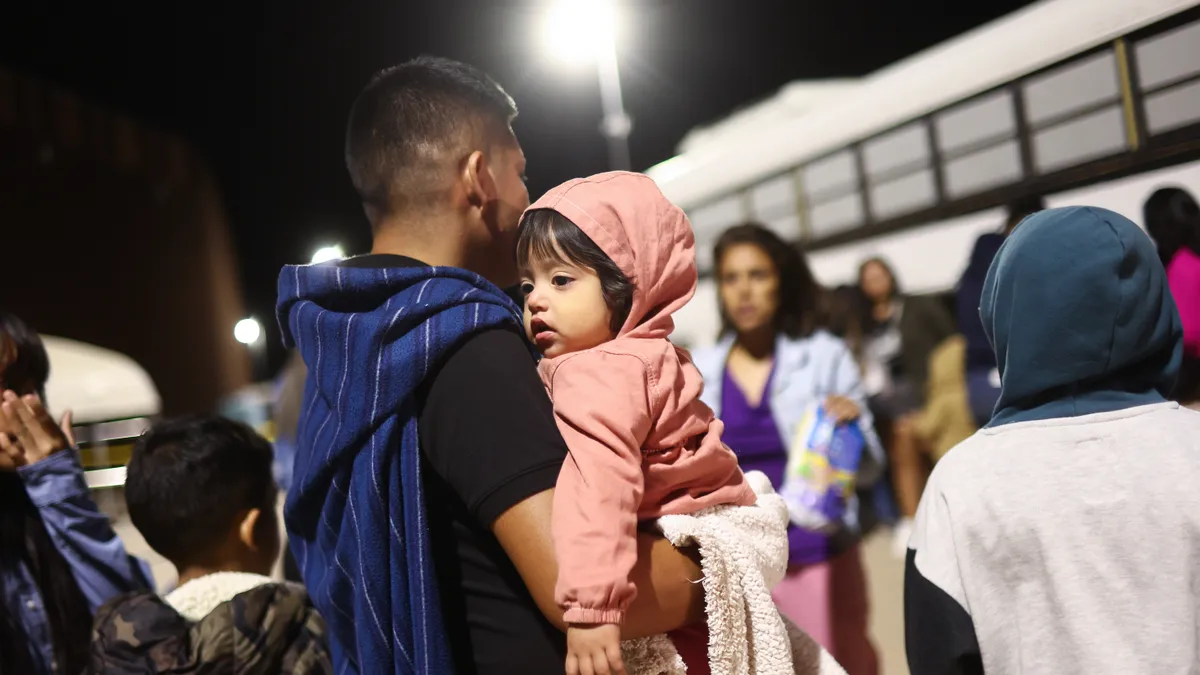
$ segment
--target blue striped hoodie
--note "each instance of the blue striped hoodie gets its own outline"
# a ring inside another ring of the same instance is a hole
[[[442,620],[426,523],[414,392],[447,351],[476,331],[509,323],[520,325],[520,310],[501,290],[475,274],[454,267],[354,268],[329,265],[285,266],[280,276],[277,313],[286,345],[298,348],[308,369],[300,423],[293,484],[284,512],[291,545],[312,599],[328,623],[337,672],[449,674],[453,668]]]

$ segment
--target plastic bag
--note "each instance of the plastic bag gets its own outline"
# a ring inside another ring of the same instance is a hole
[[[865,437],[856,423],[838,425],[826,412],[823,405],[812,405],[800,421],[785,471],[784,483],[780,493],[788,506],[789,514],[793,523],[806,529],[821,531],[835,529],[842,520],[855,490],[855,479],[866,443]]]

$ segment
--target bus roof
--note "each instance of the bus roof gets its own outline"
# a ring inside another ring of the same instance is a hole
[[[1199,4],[1198,0],[1044,0],[864,77],[857,88],[802,115],[781,119],[774,124],[744,125],[734,133],[723,134],[647,170],[667,196],[684,209],[691,209],[757,181],[844,147],[866,137],[1003,84]]]
[[[122,353],[69,339],[43,335],[42,339],[49,355],[50,373],[46,394],[49,404],[57,411],[72,410],[75,424],[84,424],[137,417],[147,417],[159,414],[161,407],[160,396],[150,376],[137,362]]]

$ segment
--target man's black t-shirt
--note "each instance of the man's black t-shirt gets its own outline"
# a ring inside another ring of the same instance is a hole
[[[498,516],[525,499],[554,486],[567,451],[554,420],[552,409],[523,336],[515,327],[487,329],[466,338],[428,376],[418,394],[422,405],[418,425],[420,444],[425,463],[427,513],[443,615],[459,675],[562,673],[565,659],[565,637],[543,617],[511,562],[490,527]],[[341,265],[355,267],[400,267],[425,266],[417,260],[394,255],[370,255],[344,260]]]

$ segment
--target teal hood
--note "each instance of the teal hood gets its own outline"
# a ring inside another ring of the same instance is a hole
[[[1172,387],[1182,359],[1182,325],[1153,242],[1133,222],[1115,212],[1093,207],[1071,207],[1042,211],[1024,220],[1001,248],[990,267],[984,283],[980,311],[986,335],[995,352],[1003,388],[990,426],[1033,420],[1079,416],[1162,402]]]

